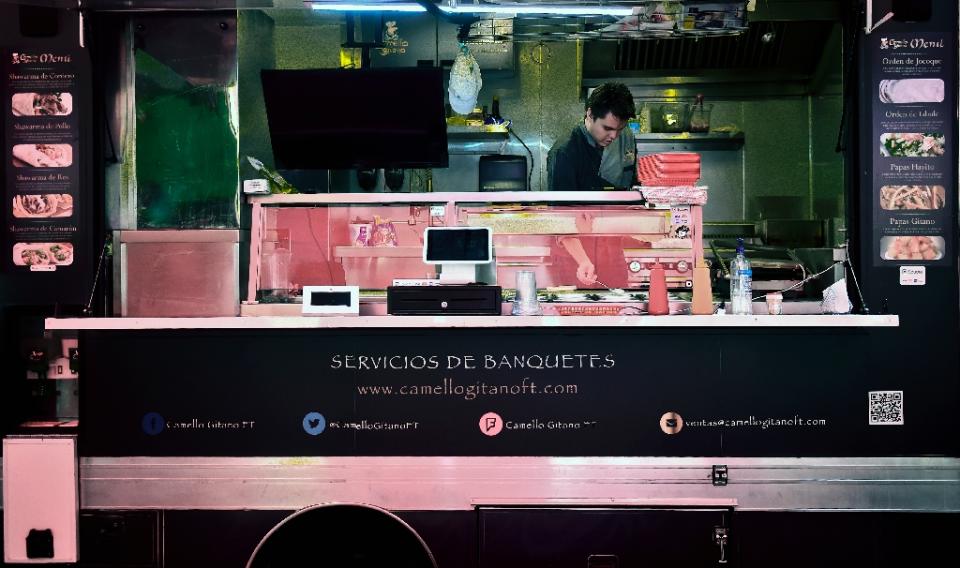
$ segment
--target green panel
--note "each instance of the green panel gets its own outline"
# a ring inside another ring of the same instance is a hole
[[[180,229],[233,228],[238,226],[237,137],[231,116],[231,86],[220,84],[193,84],[143,50],[136,51],[136,167],[139,228],[175,228]]]
[[[274,33],[275,29],[274,20],[259,10],[238,11],[238,81],[240,170],[242,179],[250,179],[260,177],[244,157],[252,156],[260,160],[271,169],[275,168],[260,75],[261,69],[275,69]]]
[[[818,218],[843,217],[844,173],[844,162],[842,153],[836,152],[836,145],[842,112],[843,99],[839,95],[811,98],[811,126],[812,188],[814,216]]]
[[[786,208],[794,210],[793,214],[805,219],[809,214],[810,177],[809,172],[809,112],[806,98],[748,101],[743,104],[743,130],[748,138],[744,150],[744,181],[746,213],[746,219],[759,219],[761,213],[758,199],[766,197],[793,197],[792,206]],[[788,200],[780,200],[784,205]]]

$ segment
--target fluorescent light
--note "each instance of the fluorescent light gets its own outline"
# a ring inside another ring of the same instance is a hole
[[[385,2],[381,3],[332,2],[316,2],[307,2],[313,10],[322,11],[349,12],[379,11],[386,12],[427,12],[424,7],[415,3],[389,3]]]
[[[464,14],[481,13],[504,14],[584,15],[630,16],[633,12],[633,8],[625,6],[599,6],[563,4],[558,5],[527,3],[502,3],[498,4],[463,4],[453,7],[438,5],[438,10],[448,13]],[[422,5],[409,2],[343,2],[305,1],[313,10],[324,11],[363,11],[406,12],[425,12],[426,10]]]
[[[510,14],[537,14],[560,15],[598,15],[627,16],[632,15],[632,8],[623,6],[556,5],[529,3],[502,3],[500,4],[461,4],[454,8],[439,6],[439,10],[451,13],[487,13]]]

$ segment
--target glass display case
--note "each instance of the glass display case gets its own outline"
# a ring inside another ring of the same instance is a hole
[[[490,227],[493,233],[494,263],[477,271],[477,280],[511,291],[518,271],[534,271],[538,288],[554,292],[579,294],[616,289],[629,293],[646,287],[653,264],[659,262],[666,272],[668,288],[690,289],[695,260],[702,256],[702,205],[678,202],[693,189],[705,195],[705,188],[674,188],[675,199],[664,199],[661,191],[656,202],[644,191],[593,192],[541,192],[269,195],[249,198],[252,205],[250,271],[244,313],[253,313],[257,304],[298,304],[302,286],[352,285],[361,288],[361,303],[377,303],[394,280],[436,280],[438,267],[423,262],[423,231],[429,227]]]

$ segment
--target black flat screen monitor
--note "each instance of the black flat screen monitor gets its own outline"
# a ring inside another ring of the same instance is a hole
[[[522,191],[527,190],[528,173],[526,157],[509,155],[482,155],[479,160],[479,188],[480,192],[489,191]]]
[[[425,241],[423,261],[428,264],[484,264],[492,261],[492,233],[489,227],[432,227],[425,229],[424,235]]]
[[[283,169],[346,169],[448,167],[448,159],[442,70],[438,68],[396,68],[351,70],[331,69],[305,70],[262,70],[261,75],[268,121],[276,166]]]

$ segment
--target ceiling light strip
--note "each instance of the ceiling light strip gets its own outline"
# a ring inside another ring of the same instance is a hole
[[[556,5],[542,4],[503,3],[501,4],[476,4],[460,5],[453,7],[442,5],[436,6],[439,10],[446,13],[461,14],[478,14],[482,13],[499,14],[515,14],[574,15],[589,16],[593,15],[620,16],[630,16],[633,12],[632,8],[624,6]],[[426,12],[425,8],[420,4],[408,2],[381,2],[377,3],[312,1],[304,2],[314,10],[343,12],[352,11],[417,12]]]
[[[425,12],[426,10],[423,6],[413,3],[360,3],[338,2],[306,2],[314,11],[349,12],[373,12],[377,11],[390,12]]]

